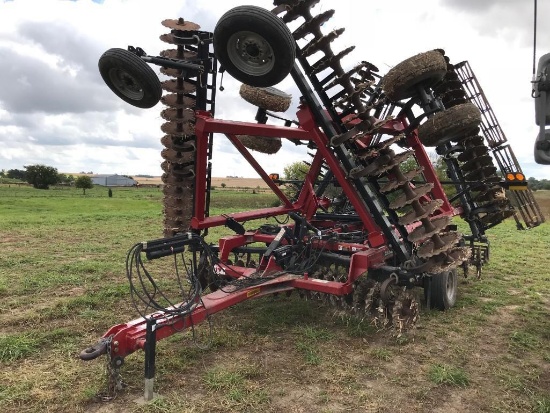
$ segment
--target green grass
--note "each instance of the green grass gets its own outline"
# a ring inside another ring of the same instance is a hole
[[[540,347],[540,342],[537,335],[522,331],[514,331],[510,338],[511,346],[516,349],[523,351],[534,350]]]
[[[107,189],[96,187],[83,195],[81,190],[69,189],[42,191],[26,187],[0,185],[0,362],[5,368],[0,371],[0,411],[9,413],[23,411],[80,412],[102,410],[145,412],[249,412],[288,411],[305,407],[310,411],[378,411],[405,405],[410,412],[433,411],[440,405],[442,390],[449,403],[460,398],[466,411],[510,411],[544,413],[549,411],[548,387],[550,382],[550,279],[548,263],[549,224],[527,231],[516,231],[512,219],[490,230],[491,260],[483,270],[482,280],[460,278],[458,304],[447,313],[421,311],[418,328],[396,339],[389,331],[380,331],[368,320],[337,313],[327,304],[284,294],[250,300],[212,316],[212,332],[205,323],[196,327],[198,345],[212,342],[209,349],[198,348],[189,329],[158,343],[156,389],[163,397],[140,407],[132,402],[143,393],[143,353],[139,351],[126,358],[121,374],[129,386],[108,405],[98,404],[95,394],[104,390],[105,359],[81,363],[77,353],[94,342],[112,326],[138,317],[130,298],[124,263],[128,249],[137,242],[162,237],[162,192],[156,188],[113,189],[113,198],[108,198]],[[227,191],[212,191],[212,215],[271,206],[275,198],[271,194]],[[211,230],[208,239],[213,242],[231,230],[222,227]],[[265,219],[243,223],[247,229],[257,228]],[[155,262],[154,276],[163,277],[162,266]],[[469,397],[482,391],[484,397]]]
[[[40,348],[41,342],[39,338],[28,333],[23,334],[9,335],[0,335],[0,360],[4,362],[9,362],[27,357],[38,352]]]
[[[543,397],[543,398],[536,400],[535,405],[533,412],[536,413],[550,413],[550,397]]]
[[[258,376],[259,372],[256,368],[249,368],[240,366],[233,370],[232,368],[224,369],[217,367],[207,371],[204,380],[207,390],[222,393],[226,400],[232,407],[259,406],[269,402],[269,398],[265,390],[258,388],[251,383],[251,380]]]
[[[463,387],[469,385],[469,379],[463,369],[454,366],[438,364],[439,365],[432,365],[429,371],[429,376],[430,380],[436,384],[444,384],[454,386]]]
[[[225,390],[229,390],[240,387],[244,386],[245,379],[243,375],[239,372],[235,371],[228,371],[215,368],[216,369],[209,370],[206,375],[204,380],[208,388],[215,391]]]
[[[30,332],[2,335],[0,335],[0,361],[5,362],[13,362],[20,359],[25,359],[40,353],[46,347],[62,347],[68,343],[74,344],[74,339],[78,334],[70,330],[63,328],[53,328],[55,329],[38,331],[31,333]]]
[[[372,356],[377,359],[385,361],[390,361],[392,357],[392,352],[385,348],[376,348],[372,350]]]

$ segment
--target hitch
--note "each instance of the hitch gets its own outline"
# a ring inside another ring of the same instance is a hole
[[[87,361],[95,359],[104,354],[107,354],[108,347],[109,341],[110,343],[111,338],[102,338],[95,344],[85,349],[81,352],[79,356],[81,360]]]

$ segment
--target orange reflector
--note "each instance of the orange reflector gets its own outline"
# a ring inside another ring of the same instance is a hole
[[[525,176],[521,173],[517,173],[515,176],[516,179],[521,181],[525,180]]]
[[[515,175],[513,173],[509,173],[506,175],[506,179],[510,181],[516,180],[515,179]]]

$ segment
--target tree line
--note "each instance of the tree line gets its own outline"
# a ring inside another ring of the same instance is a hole
[[[24,166],[24,170],[14,169],[0,171],[0,177],[29,183],[36,189],[48,190],[50,186],[60,184],[73,186],[83,189],[84,195],[86,189],[94,188],[92,180],[89,176],[79,176],[75,178],[73,175],[59,173],[56,168],[49,166],[37,164],[39,165],[34,165]]]
[[[531,177],[529,178],[528,179],[528,185],[530,189],[534,191],[539,190],[550,190],[550,180],[548,179],[543,179],[539,180],[535,178]]]

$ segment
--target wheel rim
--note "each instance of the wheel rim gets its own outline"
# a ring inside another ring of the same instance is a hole
[[[269,43],[259,34],[247,31],[241,31],[232,35],[227,43],[228,55],[231,61],[237,69],[248,75],[261,76],[267,74],[273,69],[275,62],[274,53]]]
[[[141,100],[144,96],[144,92],[138,81],[130,74],[126,71],[122,70],[119,68],[112,68],[109,72],[109,78],[117,90],[126,97],[132,100]]]

